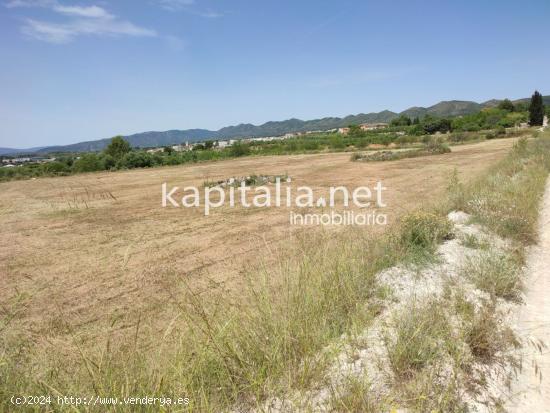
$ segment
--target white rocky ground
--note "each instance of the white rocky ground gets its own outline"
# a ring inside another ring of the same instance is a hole
[[[487,232],[478,225],[469,224],[469,216],[462,212],[454,212],[448,215],[455,227],[456,237],[439,246],[438,253],[439,258],[435,264],[418,270],[410,267],[399,266],[388,269],[379,274],[380,282],[390,287],[393,293],[393,301],[371,326],[355,339],[350,341],[344,337],[327,351],[332,351],[336,348],[339,352],[333,364],[327,373],[324,382],[316,388],[305,393],[288,395],[285,399],[275,398],[267,401],[260,411],[278,413],[289,412],[325,412],[329,410],[331,398],[344,392],[350,378],[368,378],[373,394],[384,396],[389,393],[393,375],[389,364],[383,337],[392,334],[391,325],[392,316],[418,303],[441,297],[444,293],[445,285],[450,282],[463,287],[468,300],[479,308],[483,299],[489,298],[485,292],[476,289],[463,275],[461,269],[469,258],[481,253],[479,249],[467,248],[462,240],[467,236],[474,236],[478,241],[490,243],[496,251],[504,251],[508,246],[507,242]],[[479,365],[475,369],[487,382],[486,390],[467,401],[471,411],[480,412],[490,411],[508,396],[507,390],[513,371],[498,364],[491,366]],[[511,322],[510,317],[517,309],[517,305],[499,299],[497,310],[505,323]],[[450,380],[450,373],[441,380]],[[408,411],[402,408],[399,413]]]

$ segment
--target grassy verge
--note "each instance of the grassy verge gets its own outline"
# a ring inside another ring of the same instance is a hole
[[[550,169],[550,134],[530,141],[522,140],[516,145],[507,158],[490,170],[486,176],[468,185],[461,184],[455,177],[450,186],[448,207],[442,209],[441,214],[454,210],[465,210],[471,214],[473,219],[506,239],[507,243],[499,248],[482,238],[466,234],[460,241],[462,246],[477,252],[463,264],[458,277],[445,280],[445,292],[441,298],[414,301],[401,311],[393,314],[384,339],[391,375],[388,381],[390,389],[381,396],[371,392],[371,383],[355,379],[347,385],[346,390],[335,398],[333,406],[344,406],[354,411],[379,412],[397,410],[404,407],[413,412],[463,412],[468,410],[468,404],[486,391],[489,382],[493,379],[488,371],[497,372],[503,377],[519,365],[513,350],[521,345],[513,330],[506,323],[506,315],[501,308],[502,303],[517,303],[521,300],[523,255],[525,247],[536,240],[536,225],[540,201]],[[409,232],[406,243],[410,245],[424,238],[415,234],[431,226],[424,222]],[[488,400],[482,397],[478,403],[489,403],[498,411],[499,405],[498,399]],[[432,245],[444,240],[446,236],[439,236]],[[482,293],[472,294],[473,287]]]
[[[501,236],[526,244],[534,243],[536,239],[536,225],[541,194],[543,193],[550,165],[550,138],[547,134],[531,141],[520,139],[508,157],[491,169],[487,175],[470,185],[464,186],[455,177],[450,186],[450,200],[451,208],[464,211],[473,215],[476,220]]]

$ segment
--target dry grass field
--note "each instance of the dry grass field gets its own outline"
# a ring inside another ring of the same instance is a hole
[[[183,279],[195,292],[207,292],[213,288],[238,290],[243,273],[257,265],[270,264],[271,258],[297,228],[289,225],[287,208],[246,209],[222,207],[205,217],[202,211],[183,208],[161,208],[161,182],[179,186],[194,185],[201,187],[204,181],[254,174],[288,174],[296,185],[309,185],[319,192],[332,185],[358,186],[371,185],[380,179],[388,189],[385,193],[386,211],[391,221],[405,211],[436,199],[445,190],[450,173],[456,168],[464,181],[479,175],[488,167],[504,157],[515,140],[507,139],[454,147],[451,154],[389,162],[367,163],[351,162],[349,153],[344,153],[250,158],[177,167],[91,174],[59,178],[0,183],[0,309],[37,341],[58,339],[55,327],[61,323],[70,325],[73,331],[88,338],[116,323],[118,332],[131,331],[138,320],[154,319],[160,331],[170,322],[169,300],[176,292],[172,277]],[[318,231],[317,227],[306,227],[299,231]]]

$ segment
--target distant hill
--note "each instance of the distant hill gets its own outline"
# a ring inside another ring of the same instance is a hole
[[[482,105],[478,103],[469,101],[460,101],[455,100],[451,101],[444,101],[427,108],[419,107],[412,107],[400,113],[401,114],[406,115],[412,118],[430,115],[440,117],[447,117],[462,116],[467,114],[474,113],[482,109]]]
[[[195,142],[210,139],[225,139],[247,137],[279,136],[287,133],[333,129],[353,124],[383,122],[389,122],[400,115],[406,115],[412,118],[429,115],[441,117],[454,117],[474,113],[484,108],[497,106],[500,100],[493,99],[480,104],[472,101],[443,101],[429,107],[412,107],[400,113],[396,113],[388,110],[377,113],[350,115],[343,118],[333,117],[304,121],[296,118],[280,121],[271,121],[260,125],[246,124],[224,127],[217,131],[202,129],[155,131],[146,132],[125,136],[126,140],[134,147],[154,147],[178,144],[185,142]],[[77,143],[70,145],[25,149],[0,148],[0,155],[13,155],[19,153],[83,152],[100,151],[107,146],[111,138]],[[543,96],[544,105],[550,105],[550,96]],[[514,100],[514,103],[523,102],[529,103],[530,98]]]
[[[0,155],[10,155],[25,154],[29,154],[36,153],[41,150],[45,148],[46,147],[39,147],[24,149],[25,150],[20,149],[8,148],[4,148],[0,147]]]

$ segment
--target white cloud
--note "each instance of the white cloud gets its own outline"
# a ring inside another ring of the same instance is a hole
[[[62,23],[31,19],[26,19],[25,24],[21,29],[24,34],[30,37],[47,42],[60,44],[72,42],[76,37],[83,35],[110,36],[157,37],[158,33],[154,30],[138,26],[130,22],[118,18],[103,8],[96,5],[86,6],[64,5],[55,0],[12,0],[5,5],[9,8],[26,7],[36,7],[47,8],[55,12],[70,17],[67,21]]]
[[[194,4],[196,2],[193,0],[157,0],[158,4],[163,8],[170,11],[175,11],[183,9]]]
[[[21,29],[23,33],[30,37],[53,43],[68,43],[75,37],[71,30],[55,24],[28,19],[27,18],[26,24]]]
[[[5,7],[9,8],[28,7],[26,8],[35,7],[51,7],[56,4],[56,0],[11,0],[6,3]]]
[[[221,13],[210,10],[206,10],[208,11],[194,11],[191,13],[198,15],[202,17],[211,18],[216,18],[223,17],[223,14]]]
[[[114,18],[110,19],[80,19],[71,21],[67,23],[55,23],[31,19],[27,19],[25,24],[22,28],[23,33],[36,39],[48,42],[61,44],[70,42],[80,35],[117,36],[150,37],[155,37],[158,35],[156,31],[137,26],[130,22]]]
[[[184,11],[191,14],[207,18],[218,18],[223,16],[223,14],[209,9],[205,10],[199,10],[195,7],[195,0],[154,0],[162,8],[169,11]]]
[[[88,7],[76,6],[63,6],[58,4],[53,7],[55,11],[63,14],[83,17],[111,19],[115,17],[109,13],[101,7],[93,5]]]

